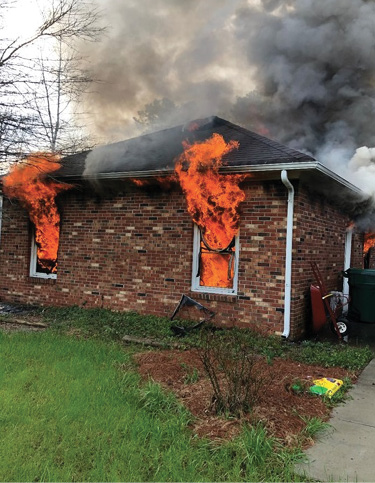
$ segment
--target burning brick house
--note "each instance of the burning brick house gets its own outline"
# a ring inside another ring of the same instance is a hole
[[[53,180],[70,184],[57,190],[58,223],[58,262],[44,264],[40,241],[36,242],[36,231],[24,203],[13,201],[4,181],[0,251],[0,301],[62,306],[70,305],[137,311],[146,314],[169,315],[184,292],[216,312],[215,321],[227,324],[260,326],[267,331],[295,339],[303,335],[310,323],[309,286],[313,278],[309,262],[316,261],[330,289],[348,290],[340,274],[344,268],[362,266],[363,239],[349,228],[354,215],[352,208],[365,198],[360,190],[309,156],[219,118],[214,117],[184,126],[180,126],[96,149],[90,152],[62,159],[60,168],[53,172]],[[194,168],[198,180],[192,186],[186,178]],[[51,183],[50,175],[46,174],[46,184]],[[229,189],[223,201],[222,191]],[[201,190],[209,190],[202,199]]]

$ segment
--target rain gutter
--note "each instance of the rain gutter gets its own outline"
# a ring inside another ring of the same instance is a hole
[[[307,162],[292,162],[276,163],[242,166],[237,166],[233,167],[227,166],[221,168],[222,172],[228,171],[233,173],[252,172],[268,172],[284,170],[288,171],[289,173],[294,172],[299,172],[315,170],[334,180],[342,185],[359,194],[364,195],[363,191],[358,187],[317,161],[311,161]]]
[[[337,174],[322,164],[316,161],[310,161],[302,162],[290,161],[292,162],[274,163],[254,165],[228,166],[224,166],[220,168],[220,172],[225,173],[242,173],[279,172],[285,170],[291,173],[315,170],[334,180],[352,191],[362,195],[364,194],[362,190]],[[166,168],[166,169],[135,171],[112,172],[104,173],[99,173],[83,175],[66,175],[60,177],[62,178],[94,180],[136,178],[143,178],[161,176],[168,176],[174,174],[174,168]]]
[[[291,287],[292,265],[292,253],[293,231],[294,201],[294,188],[288,178],[287,170],[281,170],[281,180],[287,189],[288,190],[287,211],[287,222],[286,245],[285,270],[284,308],[284,330],[281,337],[288,338],[290,334],[291,297]]]

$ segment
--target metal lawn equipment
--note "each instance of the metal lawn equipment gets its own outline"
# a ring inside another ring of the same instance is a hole
[[[314,331],[319,332],[328,321],[331,331],[338,336],[339,341],[346,340],[349,332],[350,322],[344,314],[343,316],[343,309],[349,302],[349,297],[344,295],[340,292],[328,292],[316,262],[311,262],[311,267],[316,280],[316,284],[311,284],[310,289],[311,302],[312,306],[313,324]]]
[[[207,322],[215,316],[214,312],[205,307],[201,304],[188,296],[183,294],[179,302],[170,319],[172,321],[180,311],[182,309],[185,307],[193,307],[199,311],[203,315],[203,319],[198,322],[192,326],[183,326],[174,324],[171,327],[172,332],[177,336],[181,337],[187,335],[189,332],[194,331],[200,328]]]

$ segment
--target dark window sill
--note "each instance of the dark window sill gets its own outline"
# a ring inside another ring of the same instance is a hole
[[[35,276],[36,277],[29,276],[28,279],[31,282],[35,284],[43,284],[52,285],[56,284],[57,279],[55,277],[54,279],[50,278],[43,278]]]
[[[236,303],[238,299],[237,295],[221,294],[212,293],[204,292],[191,292],[191,297],[195,299],[202,300],[213,301],[229,303]]]

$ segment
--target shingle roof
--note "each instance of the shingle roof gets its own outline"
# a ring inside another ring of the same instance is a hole
[[[228,153],[224,158],[224,164],[229,167],[292,163],[301,163],[315,161],[315,159],[308,155],[295,150],[220,118],[214,117],[196,121],[198,128],[190,131],[188,125],[179,126],[141,136],[120,142],[103,146],[87,152],[66,157],[62,161],[62,167],[57,174],[61,176],[80,176],[84,173],[86,157],[95,158],[96,162],[95,173],[119,173],[168,170],[174,170],[174,161],[183,151],[182,141],[192,143],[206,140],[215,133],[222,135],[225,141],[235,140],[239,142],[239,148]]]

